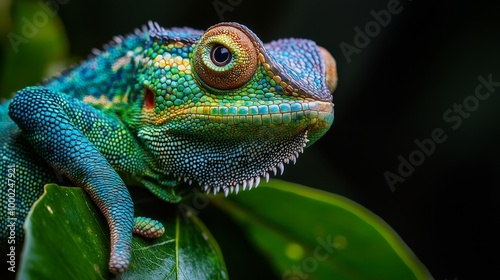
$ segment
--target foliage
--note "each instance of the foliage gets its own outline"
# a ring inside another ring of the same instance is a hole
[[[242,226],[250,241],[265,255],[277,274],[282,275],[284,279],[296,279],[303,275],[316,279],[424,279],[430,278],[429,273],[392,229],[379,218],[361,206],[345,198],[332,194],[277,180],[273,180],[255,190],[244,192],[231,198],[212,197],[211,202],[234,217],[234,221]],[[47,185],[45,193],[32,208],[25,224],[26,238],[19,275],[21,279],[61,279],[65,278],[104,279],[111,277],[106,267],[109,251],[109,236],[107,224],[94,204],[81,189]],[[148,240],[138,237],[133,237],[131,268],[118,279],[135,279],[144,277],[155,279],[228,279],[222,254],[212,234],[189,208],[172,206],[158,200],[146,192],[134,191],[136,214],[151,214],[165,225],[166,233],[160,239]]]

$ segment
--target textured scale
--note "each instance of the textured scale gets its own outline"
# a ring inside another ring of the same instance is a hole
[[[306,39],[285,39],[263,44],[253,32],[238,23],[220,23],[204,31],[187,28],[164,29],[154,22],[124,37],[117,36],[102,50],[94,50],[88,59],[39,85],[19,90],[12,100],[0,105],[0,126],[2,166],[15,166],[17,191],[16,228],[16,245],[22,242],[22,225],[31,206],[41,195],[45,184],[73,185],[84,189],[106,217],[111,233],[110,271],[117,275],[125,270],[130,262],[131,233],[150,238],[161,236],[165,230],[160,222],[143,217],[133,218],[133,204],[127,189],[132,183],[146,188],[163,200],[173,203],[180,201],[180,192],[195,186],[208,193],[229,195],[257,187],[262,180],[284,172],[284,164],[295,163],[300,153],[327,132],[333,121],[332,93],[337,83],[336,62],[326,50]],[[6,188],[1,188],[2,224],[9,218]],[[3,240],[10,234],[4,223],[0,231]],[[8,176],[8,168],[0,170],[0,179],[4,182]]]

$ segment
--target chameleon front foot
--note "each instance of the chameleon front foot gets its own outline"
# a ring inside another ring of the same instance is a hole
[[[141,236],[147,238],[156,238],[160,237],[164,234],[165,230],[165,229],[161,222],[149,218],[143,217],[136,217],[134,220],[134,226],[133,233]]]

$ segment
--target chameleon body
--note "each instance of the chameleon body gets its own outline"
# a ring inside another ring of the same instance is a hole
[[[17,244],[22,242],[22,225],[31,206],[42,194],[44,185],[51,182],[82,187],[97,205],[109,224],[111,235],[110,271],[116,274],[123,272],[129,264],[132,231],[151,238],[162,234],[162,226],[154,221],[142,218],[136,219],[134,228],[133,204],[126,186],[137,185],[145,187],[162,199],[172,203],[179,202],[182,189],[197,185],[205,192],[226,194],[256,187],[262,178],[268,180],[269,174],[284,169],[283,163],[294,162],[303,148],[320,138],[330,127],[333,121],[332,93],[336,86],[337,78],[334,58],[325,50],[306,39],[284,39],[264,44],[245,26],[235,23],[220,23],[203,32],[189,28],[164,29],[154,22],[127,36],[116,37],[106,46],[78,65],[36,86],[24,88],[16,93],[13,99],[0,105],[0,123],[2,168],[0,182],[7,182],[10,175],[15,172],[16,190],[15,224]],[[8,237],[8,188],[2,185],[1,192],[2,244]]]

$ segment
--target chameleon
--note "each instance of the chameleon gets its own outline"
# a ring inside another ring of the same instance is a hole
[[[199,188],[206,193],[226,195],[257,187],[262,179],[269,180],[270,174],[284,173],[284,164],[296,161],[301,152],[329,131],[334,119],[333,92],[337,85],[337,72],[334,58],[326,49],[307,39],[280,39],[264,44],[247,26],[232,22],[222,22],[203,31],[186,27],[164,28],[154,21],[124,36],[116,36],[100,50],[95,49],[86,60],[40,83],[17,91],[13,98],[0,104],[0,124],[2,168],[0,172],[0,182],[5,183],[14,177],[17,188],[2,185],[0,198],[2,207],[0,215],[3,224],[1,228],[2,245],[6,243],[14,228],[16,245],[23,242],[23,223],[31,206],[43,193],[43,185],[55,182],[83,188],[105,217],[109,227],[111,243],[109,270],[116,275],[127,270],[131,255],[131,241],[133,233],[152,238],[160,236],[165,231],[160,222],[142,217],[134,217],[133,202],[128,191],[129,186],[144,187],[161,199],[170,203],[179,203],[186,188]],[[9,208],[8,198],[15,193],[15,209]]]

